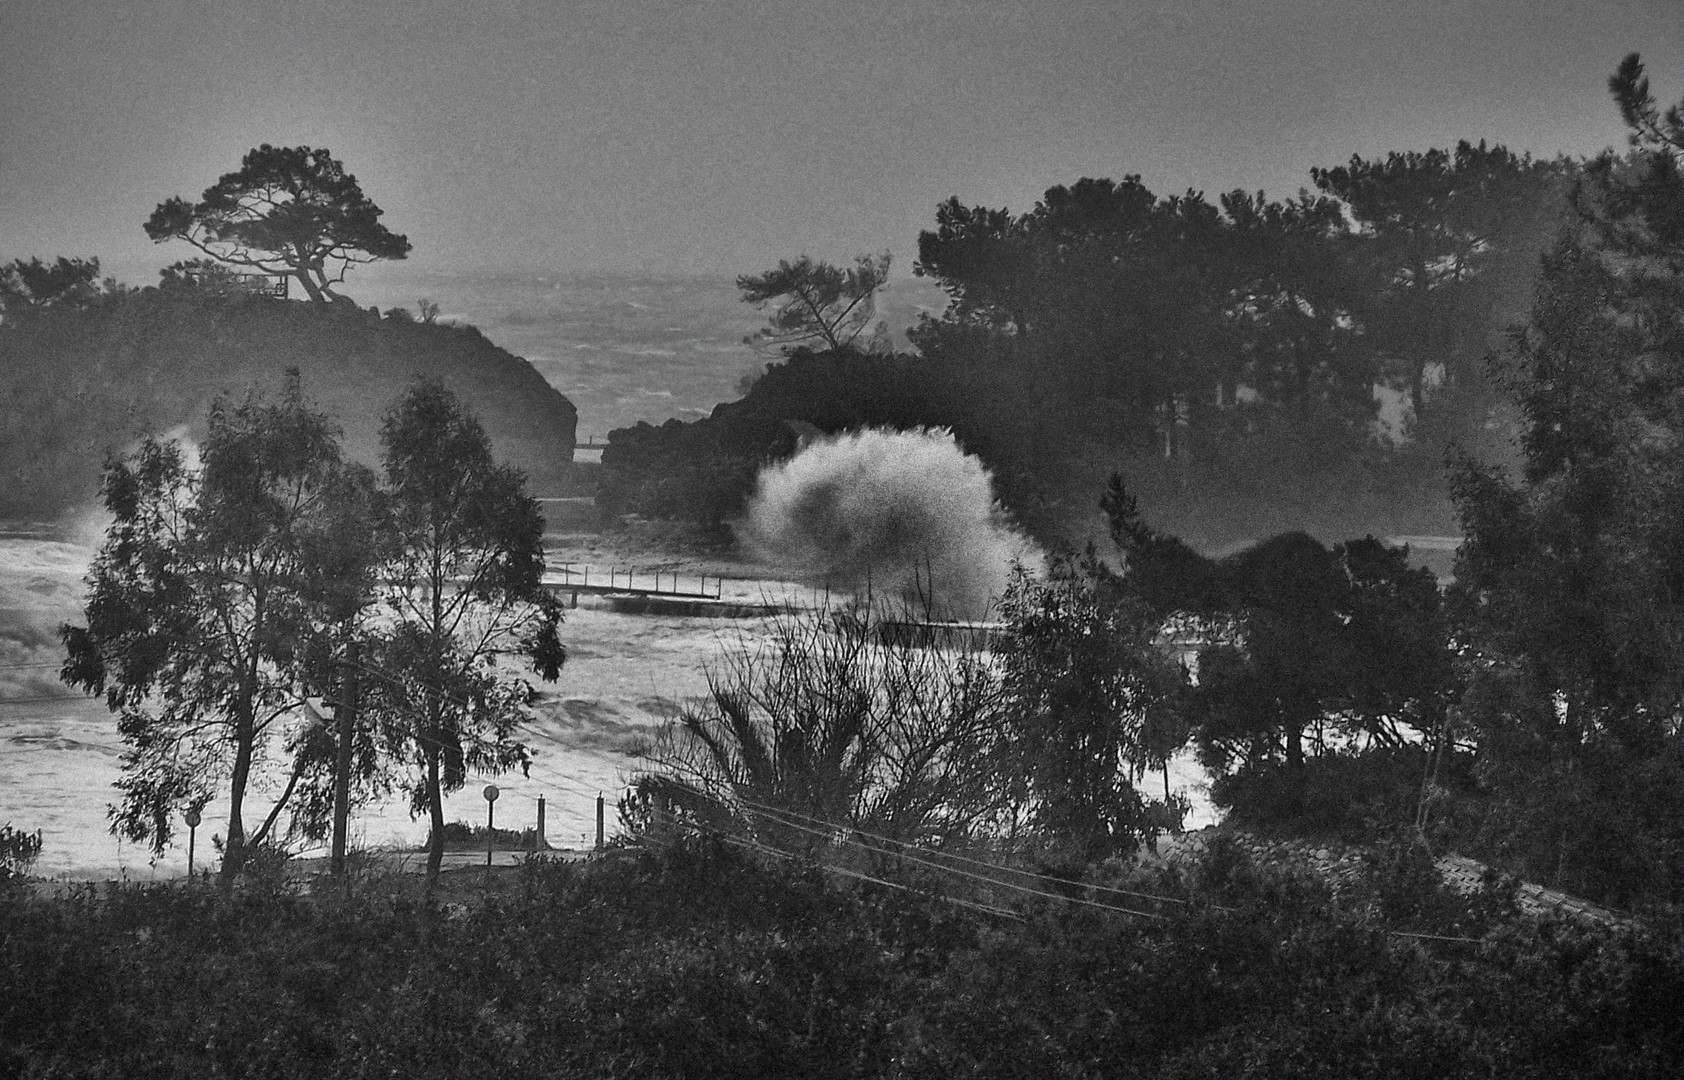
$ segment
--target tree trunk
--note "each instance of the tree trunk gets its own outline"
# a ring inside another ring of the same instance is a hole
[[[427,761],[427,799],[431,822],[431,829],[426,876],[429,892],[436,883],[441,868],[444,845],[444,824],[440,775],[440,760],[442,756],[442,685],[427,689],[427,725],[423,747]],[[445,579],[441,522],[435,517],[431,525],[431,562],[429,579],[431,619],[428,629],[432,652],[432,678],[442,680],[444,627],[443,598]]]
[[[251,704],[241,705],[241,714],[236,721],[236,755],[230,783],[230,808],[223,860],[219,876],[219,886],[226,892],[231,891],[234,881],[243,865],[245,854],[245,842],[242,812],[244,794],[248,783],[253,754],[254,722],[251,713]]]
[[[310,276],[306,269],[298,269],[291,275],[299,281],[312,302],[327,302],[329,298]]]
[[[347,642],[335,715],[336,723],[336,755],[334,781],[333,826],[331,857],[331,873],[342,877],[346,871],[346,854],[348,827],[350,777],[354,734],[359,692],[359,643],[353,639]]]
[[[258,830],[250,839],[249,846],[260,845],[269,837],[277,822],[280,815],[290,799],[302,774],[304,765],[301,759],[295,767],[283,792]]]
[[[426,870],[426,879],[429,890],[435,885],[440,873],[445,840],[444,833],[445,826],[440,783],[440,764],[441,748],[434,742],[427,747],[427,786],[426,797],[430,818],[431,829]]]
[[[1412,357],[1411,404],[1413,413],[1412,422],[1418,424],[1423,421],[1425,413],[1425,373],[1428,355],[1443,355],[1431,349],[1431,344],[1423,342],[1417,337]],[[1429,311],[1427,295],[1428,289],[1428,267],[1423,259],[1417,258],[1413,268],[1415,283],[1411,294],[1419,313]],[[1432,326],[1433,320],[1425,317],[1416,326],[1417,333]]]
[[[1304,763],[1302,725],[1290,721],[1286,730],[1286,750],[1287,764],[1290,770],[1297,772],[1301,771]]]

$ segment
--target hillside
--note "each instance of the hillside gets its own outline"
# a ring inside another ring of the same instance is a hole
[[[0,430],[0,515],[48,517],[94,501],[104,457],[148,431],[197,437],[214,398],[243,396],[249,388],[276,389],[287,368],[299,368],[305,392],[342,425],[347,454],[372,464],[378,455],[378,429],[388,403],[417,377],[436,377],[459,396],[486,426],[498,458],[524,469],[533,495],[557,494],[569,486],[577,410],[527,362],[494,345],[473,327],[420,324],[355,308],[206,294],[190,288],[137,290],[105,295],[86,307],[36,310],[0,328],[0,391],[8,402]]]

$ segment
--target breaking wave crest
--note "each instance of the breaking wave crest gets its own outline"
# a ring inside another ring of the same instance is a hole
[[[782,570],[828,586],[926,604],[943,617],[981,618],[1005,589],[1014,561],[1036,566],[1042,561],[1032,542],[1010,525],[994,496],[991,477],[979,459],[962,451],[948,430],[888,431],[869,429],[815,441],[788,460],[762,469],[746,515],[747,537],[759,556]]]

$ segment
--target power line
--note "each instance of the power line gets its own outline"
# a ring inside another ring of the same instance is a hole
[[[898,857],[913,863],[997,887],[1004,888],[1047,899],[1059,900],[1103,910],[1155,919],[1166,918],[1161,914],[1141,911],[1060,893],[1050,892],[1014,882],[1000,880],[954,867],[947,866],[902,852]],[[784,826],[857,847],[871,853],[884,854],[860,842],[788,821],[782,821],[762,811],[756,811],[759,815]]]
[[[902,854],[903,858],[916,863],[1009,888],[1017,889],[1038,895],[1071,900],[1078,903],[1093,903],[1076,898],[1034,890],[1008,882],[1000,882],[953,868],[945,867],[914,856]],[[1383,929],[1379,931],[1389,936],[1413,939],[1478,944],[1481,939],[1449,935]],[[1057,879],[1010,867],[914,847],[915,850],[955,859],[990,868],[1031,876],[1041,880],[1060,881]],[[768,813],[763,809],[759,816],[770,819],[785,826],[832,839],[844,843],[851,843],[867,851],[874,851],[868,846],[812,828],[804,827],[790,821],[779,821],[772,813]],[[1191,902],[1183,899],[1136,892],[1097,885],[1084,885],[1085,888],[1186,905]],[[776,811],[783,814],[829,825],[841,832],[845,830],[816,818],[791,811]],[[878,837],[903,847],[913,847],[906,842],[884,837]],[[1231,913],[1235,909],[1214,905],[1209,905],[1216,910]],[[1140,912],[1130,912],[1156,918],[1165,918],[1161,915]],[[1115,910],[1128,911],[1129,909],[1100,905]],[[858,830],[852,830],[863,835],[877,835]],[[748,804],[757,807],[764,804]]]
[[[594,782],[590,779],[557,766],[549,766],[549,771],[582,786],[598,791],[606,790],[603,785]],[[528,725],[522,724],[528,735],[548,740],[549,736],[533,729]]]
[[[1382,928],[1376,931],[1389,937],[1413,940],[1469,944],[1483,944],[1483,938],[1386,929]],[[934,890],[927,890],[929,895],[956,905],[1023,922],[1021,913],[953,896]],[[925,891],[840,866],[820,862],[820,867],[827,872],[888,887],[897,890],[915,893]],[[721,833],[722,840],[748,850],[755,850],[787,860],[795,860],[798,856],[752,840]],[[1169,917],[1103,905],[1073,897],[1042,893],[1003,882],[994,882],[1008,888],[1016,888],[1052,898],[1163,920]],[[1216,908],[1222,911],[1232,911],[1226,908]]]
[[[1050,884],[1070,884],[1067,880],[1032,871],[946,852],[936,851],[918,846],[913,843],[852,826],[843,826],[794,811],[748,800],[739,796],[737,800],[744,805],[761,811],[800,819],[843,832],[850,832],[902,848],[941,858],[1002,872],[1016,874]],[[1083,888],[1128,897],[1184,905],[1190,904],[1190,900],[1095,884],[1084,884]]]
[[[973,901],[928,889],[928,894],[955,905],[1022,922],[1025,918],[1019,913],[1011,910]],[[918,893],[923,891],[904,884],[895,882],[836,865],[820,864],[825,871],[856,880],[864,881],[905,892]],[[719,834],[724,841],[747,850],[756,850],[786,860],[795,860],[796,856],[767,845],[727,834]]]
[[[530,776],[539,780],[553,785],[557,790],[581,797],[592,799],[605,792],[602,788],[588,788],[561,780],[554,776],[546,775],[534,769]]]
[[[910,854],[914,851],[1007,874],[1015,874],[1041,882],[1072,884],[1094,891],[1186,906],[1189,900],[1100,885],[1073,883],[1036,872],[949,853],[932,851],[898,839],[853,826],[844,826],[795,811],[773,807],[737,796],[739,803],[757,817],[876,855],[888,854],[845,834],[868,837],[899,848],[896,857],[912,863],[993,886],[1051,900],[1059,900],[1101,910],[1161,920],[1167,916],[1040,889],[979,874]],[[601,798],[602,791],[583,778],[557,770],[547,774],[540,769],[539,779],[586,798]],[[910,892],[910,887],[839,866],[825,865],[827,872]],[[92,695],[54,695],[0,701],[0,706],[95,700]],[[1481,939],[1403,931],[1381,930],[1386,935],[1403,938],[1478,944]],[[1021,920],[1021,914],[936,892],[942,900],[992,914]],[[796,858],[790,854],[745,838],[723,834],[725,841],[785,858]],[[354,666],[401,688],[402,679],[382,668],[360,662]],[[32,670],[57,666],[52,662],[0,666],[0,671]],[[472,701],[446,693],[443,699],[462,708],[472,708]],[[529,721],[521,720],[515,723],[530,735],[544,736]],[[512,794],[536,803],[537,798],[510,788]],[[801,824],[791,818],[812,822],[822,828]],[[412,736],[416,734],[414,724],[405,725]]]

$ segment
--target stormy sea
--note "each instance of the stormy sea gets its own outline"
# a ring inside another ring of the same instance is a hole
[[[614,427],[704,416],[719,402],[732,400],[770,358],[743,343],[765,317],[740,302],[732,278],[412,272],[397,267],[354,283],[347,291],[362,305],[418,311],[423,300],[437,305],[440,320],[476,325],[491,341],[528,360],[579,409],[578,442],[601,442]],[[159,855],[118,842],[107,825],[122,748],[114,718],[100,701],[76,697],[58,681],[58,624],[79,620],[84,577],[101,535],[91,512],[84,527],[42,532],[28,523],[0,523],[0,821],[44,835],[35,873],[72,880],[180,876],[187,866],[185,841]],[[637,754],[684,701],[706,691],[706,665],[726,648],[767,629],[760,620],[623,614],[587,604],[569,612],[563,635],[571,654],[558,683],[548,686],[523,737],[533,752],[530,773],[472,778],[446,802],[446,819],[484,822],[483,784],[494,781],[504,793],[495,810],[500,828],[533,826],[540,796],[545,800],[547,840],[556,847],[580,847],[594,839],[596,796],[606,796],[611,833],[616,799],[637,766]],[[658,571],[683,587],[717,589],[742,600],[795,596],[812,587],[812,542],[778,533],[775,500],[801,501],[798,468],[769,487],[769,503],[756,527],[764,541],[738,559],[721,561],[626,549],[605,538],[582,534],[551,537],[552,559],[650,576]],[[411,817],[406,796],[396,793],[360,810],[352,826],[355,842],[367,846],[413,846],[425,838],[426,824]],[[878,314],[899,341],[921,313],[938,314],[945,298],[930,282],[902,274],[881,299]],[[997,563],[982,572],[992,588],[1014,539],[988,522],[985,478],[976,539],[955,533],[950,542],[965,550],[987,550]],[[934,433],[905,450],[926,473],[959,452]],[[214,860],[213,839],[226,824],[226,804],[212,802],[197,835],[199,866]],[[1186,760],[1172,766],[1174,785],[1208,818],[1199,770]],[[837,446],[804,467],[811,474],[847,467],[852,446]],[[955,460],[952,473],[975,483],[981,472]],[[266,792],[258,791],[247,813],[262,820]],[[895,499],[917,515],[917,499]],[[952,508],[938,508],[951,530]]]

